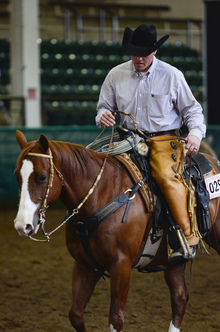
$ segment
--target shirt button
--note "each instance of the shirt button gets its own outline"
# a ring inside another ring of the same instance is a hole
[[[141,97],[141,94],[138,95]]]

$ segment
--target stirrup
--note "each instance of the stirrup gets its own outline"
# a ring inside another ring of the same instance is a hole
[[[181,258],[183,258],[187,261],[189,260],[193,260],[195,258],[198,247],[198,245],[193,245],[195,246],[190,246],[187,254],[186,255],[182,247],[180,247],[170,255],[169,259],[171,262],[177,260]]]

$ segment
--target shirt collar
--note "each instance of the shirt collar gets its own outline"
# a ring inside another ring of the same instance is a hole
[[[150,76],[153,72],[156,66],[157,62],[158,61],[156,57],[154,55],[152,64],[146,73],[144,71],[144,74],[140,72],[138,72],[135,68],[133,63],[131,59],[132,65],[132,67],[135,73],[139,76],[144,76],[146,74],[148,76]]]
[[[148,71],[147,72],[149,77],[151,74],[152,74],[155,69],[157,62],[158,61],[156,57],[154,55],[152,65],[150,67]]]

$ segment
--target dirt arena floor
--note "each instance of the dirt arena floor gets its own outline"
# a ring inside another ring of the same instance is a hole
[[[1,268],[0,277],[1,281],[0,296],[0,331],[33,332],[67,332],[74,331],[68,319],[68,313],[71,303],[71,278],[73,261],[66,248],[65,243],[64,228],[54,233],[49,243],[34,242],[26,238],[19,237],[12,224],[16,214],[15,210],[0,211],[0,252]],[[189,277],[189,269],[186,270],[186,277],[190,298],[181,331],[188,332],[220,332],[220,258],[215,252],[211,251],[212,257],[198,252],[197,256],[194,261],[193,277]],[[143,274],[133,270],[132,279],[127,306],[124,332],[158,332],[167,331],[171,317],[169,292],[163,278],[163,273]],[[109,332],[108,321],[109,295],[109,281],[100,280],[85,313],[85,318],[90,331]],[[63,219],[65,215],[65,210],[50,209],[47,214],[46,230],[50,231],[54,225],[58,225]]]

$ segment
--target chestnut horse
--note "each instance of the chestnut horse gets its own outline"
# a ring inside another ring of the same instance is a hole
[[[49,141],[43,134],[38,141],[27,142],[23,132],[17,131],[16,138],[22,150],[17,162],[15,174],[20,190],[20,200],[18,212],[15,221],[15,228],[21,236],[30,236],[37,233],[40,223],[44,218],[46,206],[60,198],[76,221],[82,222],[102,207],[117,197],[133,188],[135,184],[125,167],[114,157],[95,152],[80,145],[56,141]],[[105,271],[109,274],[111,286],[111,299],[109,315],[110,332],[118,332],[123,330],[126,303],[128,294],[132,268],[137,267],[152,225],[152,218],[139,191],[129,201],[130,205],[125,222],[122,221],[126,207],[126,203],[109,216],[89,233],[89,246],[86,250],[71,219],[66,222],[66,243],[69,251],[74,260],[72,287],[72,303],[69,315],[70,321],[76,331],[81,332],[89,331],[84,322],[84,310],[92,294],[96,284]],[[149,266],[164,266],[168,267],[165,271],[165,280],[170,290],[172,310],[172,319],[170,323],[169,332],[180,331],[182,320],[185,312],[188,299],[188,294],[184,274],[185,263],[173,266],[168,262],[166,238],[164,234],[156,252],[151,258]],[[220,220],[219,197],[210,201],[210,209],[212,217],[211,232],[211,246],[219,252],[220,234]],[[220,168],[216,160],[207,156],[216,173],[220,173]],[[105,163],[104,171],[100,175],[100,169],[103,169],[103,163]]]

